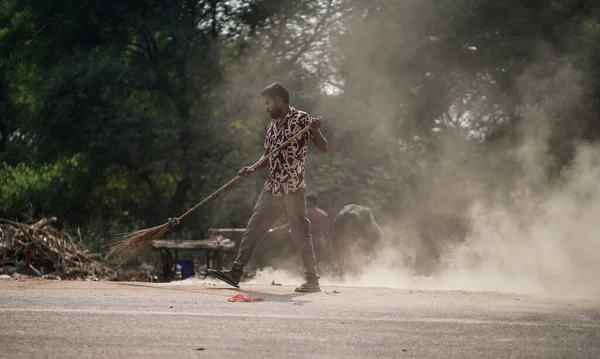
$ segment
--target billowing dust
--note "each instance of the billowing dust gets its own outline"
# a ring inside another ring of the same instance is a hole
[[[319,194],[332,216],[348,201],[372,207],[384,232],[384,243],[373,261],[365,261],[360,274],[346,277],[341,283],[323,275],[322,284],[407,288],[532,293],[541,295],[586,297],[600,293],[600,148],[578,142],[573,120],[586,108],[586,74],[576,68],[568,57],[556,55],[540,46],[540,53],[520,75],[511,94],[518,98],[515,123],[503,123],[511,116],[495,113],[498,123],[489,125],[499,131],[494,139],[486,138],[486,131],[473,125],[494,114],[494,103],[503,103],[503,96],[494,98],[496,82],[485,83],[489,91],[477,94],[477,89],[457,87],[456,103],[437,119],[428,143],[402,125],[411,118],[404,109],[415,105],[409,85],[414,74],[401,72],[401,76],[391,76],[390,71],[399,71],[385,64],[410,62],[426,30],[425,21],[408,21],[397,47],[379,45],[398,42],[398,31],[386,32],[386,26],[356,20],[354,34],[365,38],[345,37],[339,43],[347,82],[352,84],[339,102],[334,98],[309,101],[307,111],[324,117],[324,132],[331,142],[329,154],[316,156],[312,153],[307,164],[308,187],[321,189]],[[232,74],[233,88],[251,98],[267,80],[282,80],[294,96],[303,83],[283,74],[265,75],[252,66],[252,72],[240,69]],[[247,283],[270,284],[298,284],[302,279],[298,260],[281,258],[287,264],[261,270]],[[431,76],[441,78],[461,75],[441,66]],[[379,177],[368,178],[374,170]],[[331,176],[337,181],[332,189]],[[412,11],[410,17],[419,18]]]
[[[551,136],[560,132],[560,121],[579,101],[583,88],[580,84],[581,74],[574,70],[567,60],[552,61],[551,70],[540,74],[534,66],[524,73],[519,86],[525,103],[520,110],[525,120],[520,124],[518,141],[514,147],[494,147],[478,152],[477,144],[451,137],[444,142],[437,154],[440,164],[431,175],[432,181],[423,181],[399,215],[394,217],[380,215],[378,219],[384,231],[384,244],[374,260],[365,263],[360,274],[346,277],[342,282],[323,276],[322,285],[373,286],[409,289],[425,289],[514,292],[559,297],[587,297],[600,295],[600,149],[590,145],[579,144],[574,146],[573,161],[551,181],[546,174],[552,160],[549,151]],[[297,284],[302,281],[301,271],[265,268],[247,283],[266,284],[272,283]],[[448,238],[448,228],[437,231],[437,218],[441,218],[454,226],[460,226],[461,238]]]

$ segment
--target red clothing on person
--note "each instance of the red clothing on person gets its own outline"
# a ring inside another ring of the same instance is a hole
[[[306,213],[307,217],[311,223],[311,237],[312,235],[313,248],[318,249],[326,249],[326,235],[328,231],[329,222],[327,213],[321,209],[315,206],[306,209]],[[286,224],[280,227],[274,229],[277,231],[289,230],[289,224]]]
[[[315,207],[307,208],[307,217],[311,223],[311,234],[314,248],[326,248],[326,236],[328,229],[329,222],[327,213],[319,208]]]

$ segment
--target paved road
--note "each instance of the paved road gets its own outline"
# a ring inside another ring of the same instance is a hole
[[[600,300],[555,300],[514,294],[404,290],[376,288],[325,287],[322,293],[299,295],[289,286],[245,286],[242,293],[266,298],[266,302],[244,303],[228,303],[227,298],[239,292],[215,284],[157,284],[139,283],[0,280],[0,358],[76,358],[80,357],[135,358],[349,358],[384,357],[397,358],[600,358]]]

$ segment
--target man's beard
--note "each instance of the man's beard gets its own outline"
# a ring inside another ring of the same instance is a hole
[[[281,117],[282,108],[276,108],[271,111],[267,111],[267,112],[272,119],[277,119]]]

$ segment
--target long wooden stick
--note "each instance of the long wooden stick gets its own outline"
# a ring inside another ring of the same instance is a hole
[[[298,138],[303,134],[310,130],[310,124],[299,131],[286,141],[282,144],[269,153],[268,155],[264,156],[251,166],[247,171],[251,173],[257,170],[257,168],[270,158],[273,155],[277,153],[282,149],[288,145],[294,140]],[[178,224],[180,220],[184,218],[188,215],[219,194],[243,177],[237,175],[220,188],[208,196],[203,200],[190,209],[182,215],[174,219],[173,223],[174,225]]]

